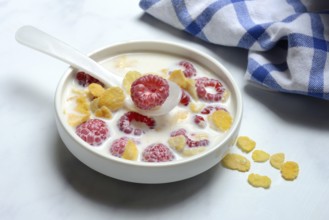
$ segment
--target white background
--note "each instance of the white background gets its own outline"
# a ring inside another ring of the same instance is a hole
[[[138,1],[128,0],[113,1],[91,0],[0,0],[0,140],[0,219],[170,219],[222,219],[226,220],[245,219],[311,219],[320,220],[329,218],[329,102],[301,96],[273,93],[249,85],[243,78],[247,63],[247,51],[233,48],[211,45],[196,39],[145,14],[138,6]],[[58,135],[55,124],[53,99],[57,83],[68,65],[18,44],[14,38],[15,31],[20,27],[27,24],[35,26],[73,45],[86,53],[109,44],[130,40],[167,40],[184,44],[207,53],[221,62],[229,69],[236,80],[243,94],[244,102],[244,113],[240,135],[246,135],[256,140],[258,148],[270,153],[285,152],[287,160],[297,161],[300,166],[300,175],[295,181],[289,182],[282,179],[278,170],[272,169],[269,163],[261,164],[252,163],[251,172],[267,175],[272,178],[272,187],[267,190],[251,187],[246,180],[249,173],[242,173],[225,169],[218,165],[198,176],[181,182],[158,185],[145,185],[122,182],[100,174],[87,167],[76,159],[67,149]]]

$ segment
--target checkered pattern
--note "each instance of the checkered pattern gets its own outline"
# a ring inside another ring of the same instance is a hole
[[[177,28],[185,31],[208,42],[228,46],[244,48],[249,50],[246,78],[252,81],[274,90],[283,92],[301,94],[319,98],[329,100],[329,58],[328,54],[329,48],[329,1],[325,0],[140,0],[140,7],[153,16]]]

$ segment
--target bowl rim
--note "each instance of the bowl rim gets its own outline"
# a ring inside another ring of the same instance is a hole
[[[68,134],[73,140],[90,153],[98,157],[125,165],[131,166],[148,167],[156,168],[157,167],[167,167],[180,165],[192,162],[200,158],[205,157],[217,150],[221,146],[227,143],[236,130],[239,129],[240,123],[242,119],[243,102],[240,90],[231,74],[224,65],[212,57],[203,52],[197,50],[191,47],[186,46],[180,43],[162,40],[135,40],[131,41],[126,41],[109,44],[95,50],[87,55],[92,58],[102,52],[110,49],[111,48],[133,45],[145,44],[177,47],[187,51],[190,51],[202,57],[216,65],[229,80],[234,91],[236,101],[235,114],[232,127],[218,145],[210,148],[205,151],[193,156],[178,160],[158,163],[153,163],[141,161],[134,161],[118,158],[112,155],[106,156],[96,152],[91,148],[89,144],[85,142],[77,136],[72,134],[63,116],[63,111],[61,107],[63,86],[76,69],[71,66],[68,67],[61,77],[56,89],[54,103],[55,101],[55,112],[59,122],[64,129],[66,134]],[[161,52],[161,49],[156,49],[156,46],[152,52]],[[203,66],[201,62],[201,66]]]

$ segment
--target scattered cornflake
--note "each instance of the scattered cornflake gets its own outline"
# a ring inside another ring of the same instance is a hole
[[[131,94],[130,90],[131,88],[132,83],[136,80],[142,76],[142,74],[137,71],[130,71],[126,73],[124,78],[123,81],[123,86],[125,90],[125,91],[127,94]]]
[[[260,175],[258,174],[251,173],[250,175],[249,173],[248,179],[248,183],[253,186],[256,187],[261,187],[267,189],[270,187],[271,183],[271,179],[269,177]]]
[[[226,111],[221,109],[222,110],[217,110],[212,113],[210,117],[211,121],[212,121],[216,128],[223,132],[228,130],[231,128],[233,121],[233,120],[230,114]]]
[[[285,160],[285,156],[284,153],[278,153],[271,155],[270,160],[270,162],[271,166],[275,168],[280,170],[282,165],[283,164]]]
[[[182,155],[188,157],[193,156],[199,154],[203,152],[208,148],[206,147],[196,147],[192,148],[185,148],[182,153]]]
[[[107,119],[111,119],[112,117],[112,112],[105,106],[104,106],[100,107],[101,108],[96,109],[94,113],[96,117],[106,118]]]
[[[88,89],[90,93],[93,97],[100,97],[105,91],[105,90],[101,85],[96,83],[93,83],[89,85],[88,88]]]
[[[120,109],[124,104],[125,96],[123,90],[119,87],[111,87],[107,89],[106,89],[104,93],[99,97],[98,106],[104,106],[108,107],[111,111],[114,111]]]
[[[71,126],[75,127],[85,122],[89,119],[90,115],[89,114],[87,115],[69,114],[68,117],[68,124]]]
[[[239,170],[237,171],[245,172],[249,171],[250,167],[250,162],[247,158],[243,156],[238,154],[230,153],[231,154],[227,154],[223,159],[222,162],[221,162],[224,167],[234,170]]]
[[[88,101],[86,96],[82,95],[76,98],[76,106],[74,110],[81,114],[86,115],[90,114],[89,109],[89,101]]]
[[[282,177],[286,180],[292,180],[296,179],[299,173],[299,167],[297,163],[292,161],[288,161],[284,163],[283,163],[281,167],[281,173]]]
[[[169,146],[179,152],[182,152],[184,148],[186,145],[186,139],[184,135],[177,135],[179,136],[174,136],[169,138],[168,141]]]
[[[122,158],[129,160],[137,160],[138,154],[138,150],[136,145],[134,141],[130,140],[128,140],[126,145],[125,148],[125,149],[122,155]]]
[[[270,157],[270,155],[264,151],[260,150],[254,150],[252,153],[252,159],[256,162],[263,162],[267,161]]]
[[[198,113],[204,108],[205,104],[203,103],[201,103],[191,102],[189,105],[190,110],[194,113]]]
[[[248,153],[254,149],[256,145],[256,142],[250,138],[246,136],[240,136],[239,138],[238,136],[237,142],[237,146],[243,151],[247,153]]]

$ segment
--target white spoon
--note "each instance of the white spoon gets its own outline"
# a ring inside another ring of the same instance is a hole
[[[78,69],[86,72],[95,78],[96,78],[108,86],[121,86],[122,82],[122,78],[110,72],[93,60],[75,49],[67,44],[34,27],[30,26],[24,26],[17,30],[16,35],[16,39],[19,43],[49,55],[65,62]],[[140,109],[135,106],[130,98],[126,99],[126,106],[130,109],[142,113],[143,115],[154,116],[162,115],[166,114],[171,111],[174,107],[178,105],[181,97],[181,91],[180,87],[176,84],[168,80],[169,88],[169,95],[165,102],[160,107],[153,110],[144,110]]]

